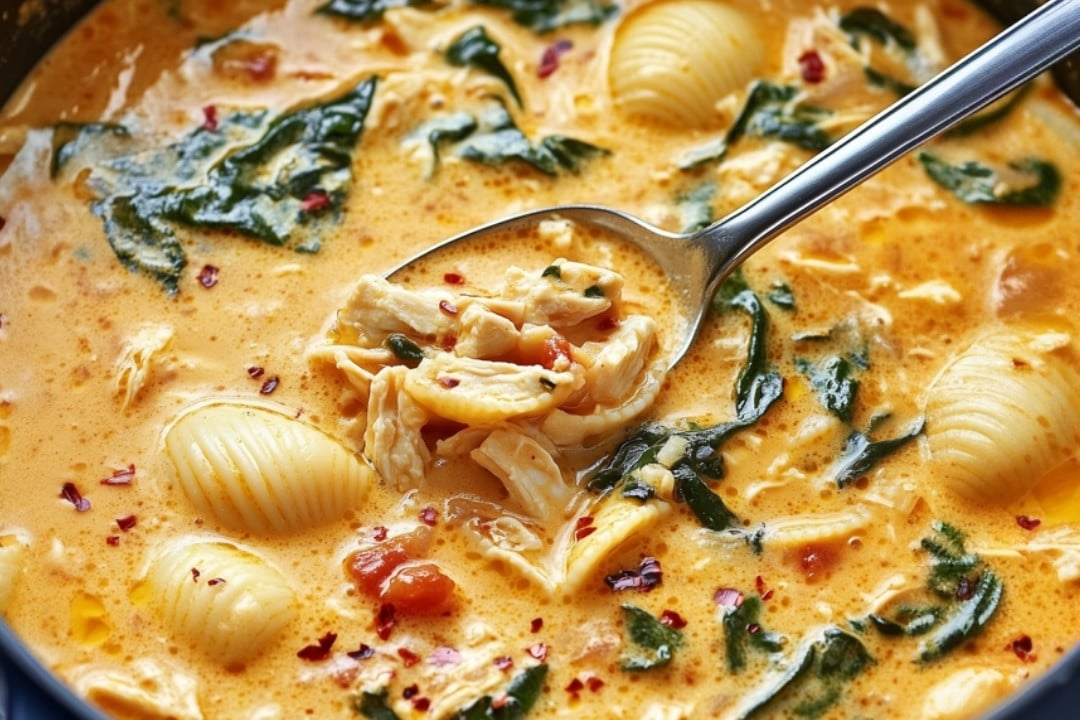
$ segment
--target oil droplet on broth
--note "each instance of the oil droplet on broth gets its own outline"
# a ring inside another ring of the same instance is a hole
[[[111,625],[108,619],[106,608],[99,598],[88,593],[80,592],[73,598],[70,609],[71,631],[72,637],[80,644],[92,646],[100,646],[106,641],[111,633]]]

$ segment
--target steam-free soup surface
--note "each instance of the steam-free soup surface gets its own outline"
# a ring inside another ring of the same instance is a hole
[[[1080,488],[1078,484],[1077,227],[1080,222],[1080,117],[1046,78],[967,128],[898,163],[770,245],[725,286],[692,353],[670,373],[663,357],[681,328],[665,281],[618,242],[558,221],[384,286],[378,276],[438,240],[517,211],[568,202],[609,204],[679,231],[734,210],[863,119],[997,31],[976,5],[960,0],[874,4],[687,0],[567,5],[564,15],[467,2],[403,5],[361,17],[362,2],[105,2],[40,63],[0,115],[0,612],[44,664],[109,714],[124,718],[440,717],[528,708],[529,717],[975,716],[1050,668],[1080,637]]]

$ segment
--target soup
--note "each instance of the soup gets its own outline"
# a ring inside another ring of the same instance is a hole
[[[1080,365],[1075,340],[1080,119],[1049,78],[1042,78],[842,198],[756,254],[720,290],[701,338],[673,370],[666,357],[682,328],[665,279],[618,240],[559,218],[387,281],[386,271],[443,238],[518,211],[564,203],[608,204],[675,231],[699,227],[746,202],[830,142],[992,35],[996,23],[963,0],[875,4],[678,0],[608,3],[235,2],[107,0],[41,62],[0,114],[0,611],[44,665],[115,718],[476,717],[969,717],[1048,670],[1080,637],[1080,489],[1077,460]]]

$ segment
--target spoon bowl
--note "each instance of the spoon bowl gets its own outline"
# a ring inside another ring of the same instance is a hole
[[[669,366],[674,367],[689,351],[704,322],[711,300],[719,284],[750,255],[779,234],[903,156],[1024,83],[1080,47],[1080,0],[1051,0],[908,95],[859,126],[740,209],[696,233],[671,233],[626,213],[599,205],[568,205],[532,210],[478,227],[435,245],[385,274],[391,280],[442,253],[468,251],[462,244],[485,243],[502,234],[535,229],[545,220],[565,220],[581,228],[594,228],[644,251],[669,279],[685,322],[681,336],[673,343]]]

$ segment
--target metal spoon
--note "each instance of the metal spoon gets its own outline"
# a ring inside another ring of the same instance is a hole
[[[749,256],[786,229],[925,142],[1037,75],[1061,58],[1080,48],[1080,0],[1052,0],[839,140],[751,202],[717,222],[691,235],[668,232],[618,210],[592,205],[569,205],[538,209],[486,224],[440,243],[391,270],[386,276],[390,278],[423,260],[463,243],[490,239],[493,235],[533,227],[545,219],[560,218],[581,226],[597,227],[647,251],[676,287],[688,321],[684,335],[675,343],[670,365],[675,366],[687,353],[700,329],[713,296],[721,281]]]

